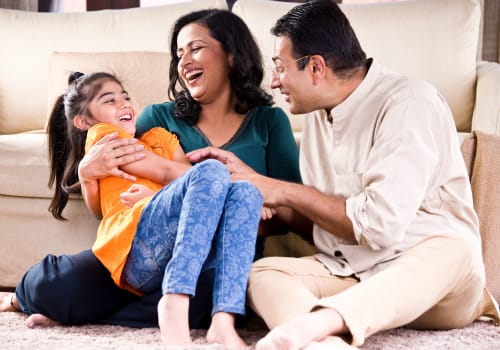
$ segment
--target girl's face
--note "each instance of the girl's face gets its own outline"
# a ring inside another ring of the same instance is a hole
[[[114,81],[108,80],[103,83],[100,89],[88,105],[88,112],[89,116],[82,117],[87,129],[100,122],[103,122],[115,125],[134,136],[136,128],[136,113],[135,108],[130,102],[128,94],[121,85]]]
[[[212,102],[221,96],[225,92],[230,93],[231,89],[227,73],[229,69],[230,60],[228,55],[223,49],[220,43],[211,36],[209,30],[205,26],[195,23],[191,23],[182,28],[179,33],[177,39],[177,55],[179,59],[178,68],[179,75],[193,98],[200,103],[204,104]]]

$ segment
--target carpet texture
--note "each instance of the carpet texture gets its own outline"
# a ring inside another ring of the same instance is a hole
[[[159,329],[154,328],[142,329],[133,329],[119,326],[91,325],[72,327],[62,327],[29,329],[24,326],[25,316],[19,313],[5,312],[0,314],[0,346],[2,350],[19,349],[37,349],[41,350],[64,349],[94,350],[107,349],[141,349],[148,350],[165,349],[161,344],[159,338]],[[370,337],[361,349],[366,350],[398,350],[402,349],[423,350],[437,349],[442,350],[487,350],[500,349],[500,327],[496,327],[493,323],[487,320],[480,320],[465,328],[448,331],[417,331],[405,329],[398,329],[380,333]],[[206,344],[204,339],[206,331],[201,330],[194,330],[190,333],[196,344],[189,349],[200,350],[222,350],[220,346]],[[255,342],[264,334],[265,330],[250,331],[246,330],[240,330],[240,335],[254,348]]]

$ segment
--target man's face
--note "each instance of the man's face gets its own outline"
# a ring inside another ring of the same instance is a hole
[[[285,100],[289,105],[290,112],[294,114],[306,113],[313,110],[311,103],[311,93],[313,86],[312,77],[308,68],[309,63],[309,56],[297,58],[292,56],[292,43],[287,37],[281,36],[275,39],[275,44],[273,60],[275,65],[271,79],[271,88],[275,89],[279,89]],[[298,60],[306,60],[306,66],[304,70],[298,70]]]

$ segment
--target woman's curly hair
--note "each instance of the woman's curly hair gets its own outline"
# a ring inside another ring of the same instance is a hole
[[[190,13],[178,19],[174,25],[172,32],[170,49],[172,58],[170,65],[170,72],[169,97],[175,99],[175,116],[193,125],[197,123],[201,107],[198,102],[193,99],[179,75],[178,68],[179,59],[177,55],[177,39],[180,31],[188,24],[196,23],[206,27],[209,31],[211,36],[220,43],[224,51],[233,57],[232,64],[228,72],[228,78],[237,100],[235,107],[236,113],[245,114],[253,107],[261,105],[271,106],[274,102],[272,96],[266,92],[261,86],[264,71],[261,53],[254,38],[249,29],[242,19],[228,10],[214,9],[208,9]]]

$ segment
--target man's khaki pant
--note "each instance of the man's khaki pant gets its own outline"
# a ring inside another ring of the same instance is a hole
[[[393,261],[386,269],[367,279],[360,282],[353,277],[340,277],[332,275],[323,264],[312,257],[297,258],[277,257],[268,257],[255,262],[250,275],[248,293],[250,305],[271,329],[294,317],[308,312],[318,307],[334,308],[343,318],[352,336],[352,345],[361,346],[367,337],[377,332],[402,326],[420,329],[447,329],[464,327],[483,315],[491,317],[499,324],[499,314],[495,302],[485,288],[485,273],[481,252],[460,238],[440,236],[434,236],[426,239]]]

